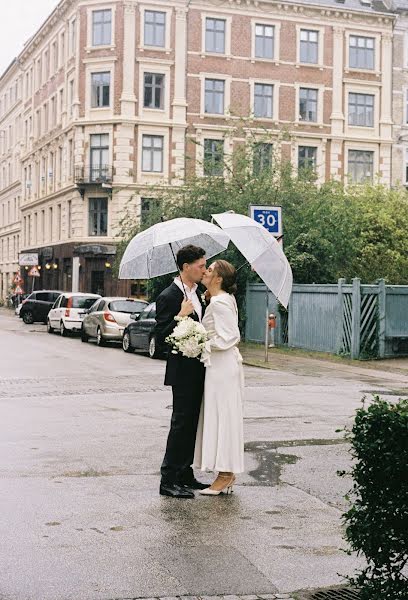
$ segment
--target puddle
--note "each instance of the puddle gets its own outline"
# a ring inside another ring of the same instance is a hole
[[[285,447],[313,446],[328,445],[338,445],[347,443],[343,438],[337,438],[335,439],[316,439],[267,442],[249,442],[245,444],[245,451],[253,455],[257,463],[257,468],[248,473],[255,481],[255,483],[248,483],[243,485],[250,486],[276,486],[281,484],[280,479],[284,466],[290,464],[296,464],[301,458],[291,454],[287,454],[277,451]]]

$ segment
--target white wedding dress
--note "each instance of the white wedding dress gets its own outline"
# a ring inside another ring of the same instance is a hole
[[[237,473],[244,472],[243,404],[244,380],[242,358],[237,347],[240,340],[237,303],[234,296],[226,293],[212,297],[202,322],[210,336],[201,359],[206,367],[206,372],[204,396],[199,419],[195,446],[194,467],[203,471],[221,471]]]

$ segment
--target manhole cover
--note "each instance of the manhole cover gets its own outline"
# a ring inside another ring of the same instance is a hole
[[[339,588],[334,588],[321,590],[310,592],[304,594],[299,597],[300,600],[359,600],[359,595],[357,591],[352,589],[343,587]]]

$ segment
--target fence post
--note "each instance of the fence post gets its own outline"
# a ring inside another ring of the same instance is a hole
[[[379,326],[378,335],[379,347],[378,351],[380,359],[385,357],[385,341],[386,319],[386,288],[384,279],[380,279],[378,282],[378,310]]]
[[[351,359],[358,359],[360,354],[360,340],[361,318],[361,284],[359,278],[353,278],[352,305],[352,323],[351,346]]]
[[[342,286],[346,283],[344,282],[347,281],[343,278],[338,279],[338,286],[337,309],[337,329],[336,352],[339,355],[342,349],[342,345],[344,322],[343,294]]]

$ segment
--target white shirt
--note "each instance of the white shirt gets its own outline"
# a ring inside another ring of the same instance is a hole
[[[183,293],[183,297],[186,293],[187,299],[192,301],[193,305],[195,311],[198,316],[200,323],[202,319],[202,306],[198,297],[197,292],[198,287],[196,283],[190,289],[184,282],[184,288],[180,277],[175,277],[174,282],[179,288]]]

